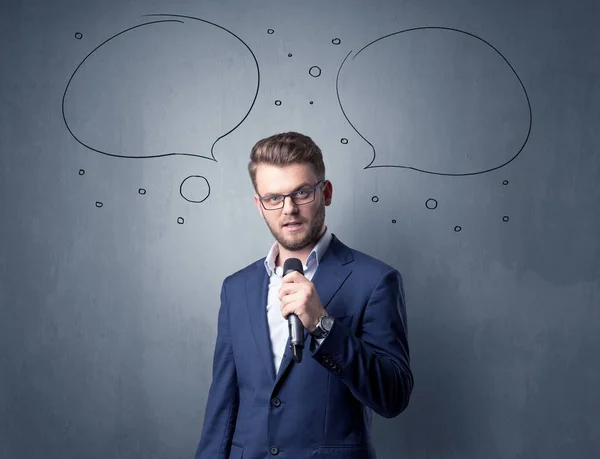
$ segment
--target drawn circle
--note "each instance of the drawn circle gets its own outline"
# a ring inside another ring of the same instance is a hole
[[[276,100],[275,103],[276,106],[280,106],[282,104],[281,100]]]
[[[79,171],[79,175],[83,175],[85,174],[85,170],[81,169]]]
[[[292,53],[288,53],[288,57],[292,57]]]
[[[75,38],[79,40],[82,39],[83,36],[82,33],[78,32],[76,33],[75,34]]]
[[[505,180],[501,183],[504,185],[508,185],[509,183],[509,181],[507,180]]]
[[[335,45],[339,45],[341,42],[342,41],[338,38],[334,38],[332,41],[333,44]]]
[[[183,224],[184,223],[184,219],[182,217],[178,217],[177,219],[177,223],[179,224]]]
[[[342,138],[341,141],[342,144],[348,144],[348,139],[344,138]]]
[[[311,101],[308,103],[312,105],[312,104],[315,102]]]
[[[462,229],[462,227],[460,226],[455,226],[454,229],[455,232],[460,232]]]
[[[372,202],[378,202],[379,200],[378,196],[373,196],[372,198]]]
[[[146,194],[146,190],[142,188],[141,187],[138,191],[138,192],[140,195],[144,195]]]
[[[431,210],[436,209],[438,204],[437,200],[433,199],[434,198],[429,198],[426,202],[425,204],[427,208]]]
[[[509,217],[508,216],[504,216],[503,218],[503,222],[507,222],[509,221]]]
[[[393,218],[392,223],[395,224],[396,222],[395,218],[394,220]]]
[[[98,201],[97,200],[95,204],[97,208],[101,208],[103,205],[103,203]]]
[[[309,70],[309,74],[313,77],[317,78],[318,77],[321,75],[321,71],[320,67],[316,66],[312,66]]]
[[[273,34],[274,32],[274,30],[272,29],[268,29],[267,32],[269,34]]]
[[[194,203],[202,203],[210,196],[210,185],[208,181],[205,177],[197,175],[192,175],[183,180],[180,186],[180,194],[186,201]],[[185,184],[185,190],[183,189]]]

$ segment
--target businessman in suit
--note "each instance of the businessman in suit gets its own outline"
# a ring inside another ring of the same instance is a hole
[[[276,241],[265,257],[226,278],[222,284],[217,334],[210,387],[201,437],[195,459],[263,459],[271,457],[291,459],[315,458],[376,459],[371,434],[372,410],[386,418],[395,417],[406,409],[414,385],[410,365],[404,292],[401,275],[397,270],[374,258],[345,246],[325,225],[325,207],[331,205],[333,192],[332,183],[325,178],[325,168],[320,148],[308,137],[294,131],[271,136],[256,143],[252,149],[248,168],[256,193],[253,201]],[[293,361],[290,348],[287,316],[296,313],[304,328],[304,356],[300,362]],[[283,276],[282,268],[287,258],[298,258],[303,264],[304,274],[293,272]]]

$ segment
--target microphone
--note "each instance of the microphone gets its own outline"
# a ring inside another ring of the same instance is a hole
[[[302,355],[304,344],[304,327],[297,315],[292,313],[288,315],[288,321],[290,341],[290,346],[293,356],[295,362],[299,363],[302,359]],[[284,276],[294,271],[297,271],[304,275],[302,262],[296,258],[289,258],[284,263],[283,272]]]

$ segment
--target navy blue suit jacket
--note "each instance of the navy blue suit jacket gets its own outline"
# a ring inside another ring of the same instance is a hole
[[[397,270],[365,254],[349,248],[333,236],[330,246],[324,255],[312,280],[323,305],[335,321],[330,333],[318,347],[305,329],[305,345],[302,362],[296,363],[292,359],[288,343],[278,374],[275,374],[266,311],[269,278],[262,259],[226,278],[222,286],[217,335],[213,364],[213,379],[209,391],[202,434],[194,459],[263,459],[268,457],[292,459],[317,458],[372,459],[376,458],[370,434],[372,410],[389,419],[406,410],[413,385],[413,377],[410,367],[404,292],[401,275]]]

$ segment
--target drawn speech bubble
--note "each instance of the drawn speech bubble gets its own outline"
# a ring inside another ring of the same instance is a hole
[[[351,50],[342,63],[337,74],[336,89],[341,110],[352,127],[373,149],[372,159],[365,168],[390,167],[404,168],[431,174],[463,176],[485,173],[502,167],[514,160],[522,151],[530,135],[532,120],[531,106],[524,85],[512,66],[500,52],[488,42],[468,32],[444,27],[418,27],[390,34],[373,41],[362,48],[350,60]]]
[[[217,142],[235,130],[246,119],[255,103],[259,91],[260,71],[255,55],[245,42],[232,32],[216,24],[196,17],[167,14],[147,15],[146,21],[115,34],[93,49],[77,67],[69,79],[62,98],[62,112],[65,125],[74,139],[89,150],[112,157],[141,159],[181,155],[216,161],[214,149]],[[189,175],[179,189],[183,197],[191,202],[203,202],[211,190],[204,176]],[[196,189],[193,196],[184,196],[184,189]],[[206,190],[206,197],[199,195],[197,190]]]

